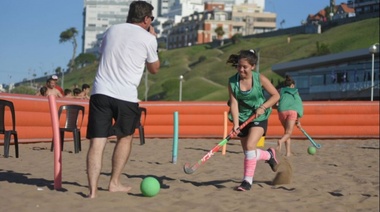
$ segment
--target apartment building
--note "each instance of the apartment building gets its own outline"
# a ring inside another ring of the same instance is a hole
[[[235,34],[239,33],[243,36],[272,31],[276,29],[276,14],[273,13],[263,12],[263,9],[255,4],[247,4],[237,5],[233,7],[232,11],[225,11],[224,4],[214,3],[206,3],[205,6],[204,12],[198,13],[194,13],[181,19],[181,22],[175,25],[168,31],[163,33],[167,35],[167,48],[170,49],[177,48],[199,44],[212,42],[215,40],[222,40],[231,38]],[[224,32],[223,36],[218,36],[215,31],[218,27],[222,28]]]
[[[262,11],[265,6],[265,0],[220,0],[216,1],[202,0],[146,0],[155,7],[153,14],[157,18],[153,24],[158,34],[159,40],[163,40],[168,43],[168,32],[188,32],[188,36],[172,36],[175,42],[172,46],[185,46],[185,41],[189,44],[186,40],[191,41],[190,44],[210,42],[215,39],[215,34],[212,30],[221,25],[226,33],[223,38],[229,38],[236,33],[240,33],[244,35],[263,32],[274,29],[273,22],[269,28],[265,25],[260,27],[265,17],[264,12],[260,17],[248,16],[244,18],[240,18],[238,12],[246,9],[233,12],[234,5],[249,4],[256,5]],[[82,53],[92,53],[97,54],[103,34],[108,27],[115,24],[124,23],[129,9],[129,4],[134,0],[83,0],[84,4],[83,13],[83,32]],[[205,20],[205,24],[199,25],[193,25],[195,19],[200,20]],[[223,9],[218,8],[221,11],[210,12],[216,5],[223,5]],[[194,21],[188,22],[189,26],[183,27],[183,16],[185,21],[190,19]],[[208,11],[205,17],[201,17],[204,10]],[[236,16],[235,21],[231,19],[232,13]],[[210,6],[210,8],[204,8],[205,4]],[[229,26],[225,21],[232,22]],[[242,23],[248,19],[248,24]],[[178,28],[171,28],[179,24]],[[273,15],[268,16],[273,20]],[[191,14],[197,13],[196,16]],[[182,43],[177,43],[181,40]]]
[[[276,30],[276,14],[274,13],[264,12],[264,8],[259,5],[253,4],[242,4],[234,6],[232,12],[233,30],[232,34],[240,33],[244,36],[249,35],[268,32]]]
[[[84,0],[83,17],[83,32],[82,53],[92,53],[97,54],[101,41],[103,33],[105,32],[107,28],[113,25],[121,23],[125,23],[129,8],[130,3],[134,0]],[[151,3],[157,9],[158,0],[148,0],[147,2]],[[153,16],[157,17],[157,12],[155,9],[153,12]]]
[[[358,15],[370,13],[379,12],[379,0],[349,0],[347,3],[347,5],[355,10],[355,14]]]

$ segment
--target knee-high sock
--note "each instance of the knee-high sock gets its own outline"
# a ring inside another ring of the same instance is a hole
[[[254,174],[257,162],[256,154],[256,150],[252,150],[250,151],[245,151],[244,168],[244,180],[252,184]]]
[[[255,150],[257,151],[257,160],[269,160],[271,156],[269,152],[264,150],[259,149]]]

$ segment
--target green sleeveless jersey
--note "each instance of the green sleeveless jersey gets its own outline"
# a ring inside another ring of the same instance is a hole
[[[251,91],[241,91],[239,86],[240,77],[238,73],[229,78],[229,84],[234,96],[238,102],[239,116],[239,122],[243,122],[255,113],[256,109],[263,104],[266,100],[264,96],[263,91],[259,77],[260,74],[254,71],[252,73],[252,81],[253,83]],[[254,121],[262,121],[268,119],[269,115],[271,114],[272,108],[267,108],[264,114],[253,120]],[[229,114],[230,121],[232,119],[231,113]]]
[[[285,87],[280,89],[280,97],[278,109],[279,112],[290,110],[298,111],[297,112],[298,117],[302,117],[303,115],[303,105],[302,100],[299,94],[298,89],[295,88]]]

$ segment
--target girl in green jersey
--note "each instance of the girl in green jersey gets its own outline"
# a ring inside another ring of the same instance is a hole
[[[253,50],[243,50],[238,54],[234,54],[230,56],[227,62],[237,69],[237,73],[229,78],[229,92],[230,102],[231,120],[233,123],[233,131],[237,132],[240,138],[245,157],[244,160],[244,173],[243,182],[236,189],[239,191],[246,191],[251,189],[254,174],[256,167],[257,161],[264,160],[269,164],[273,171],[276,171],[278,166],[278,162],[276,158],[276,153],[274,149],[270,148],[266,151],[256,148],[257,144],[261,137],[265,135],[267,128],[268,118],[271,112],[271,107],[279,100],[280,96],[276,89],[266,77],[254,71],[257,61],[257,53]],[[251,115],[255,116],[254,120],[241,130],[238,130],[239,125],[249,118]],[[263,94],[263,88],[267,91],[270,97],[266,100]]]
[[[284,87],[280,89],[280,99],[278,105],[278,116],[281,123],[284,129],[284,134],[278,142],[277,151],[281,153],[281,148],[283,143],[285,143],[286,152],[285,156],[292,156],[290,145],[291,141],[291,137],[295,124],[300,128],[300,119],[303,115],[303,107],[302,100],[300,96],[297,88],[295,88],[295,81],[289,76],[285,76]]]

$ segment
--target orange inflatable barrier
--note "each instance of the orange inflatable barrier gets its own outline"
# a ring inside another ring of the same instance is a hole
[[[4,99],[13,102],[15,108],[16,116],[16,129],[20,143],[49,141],[50,143],[53,138],[53,130],[51,120],[50,110],[49,105],[48,98],[39,96],[15,94],[0,93],[0,99]],[[88,100],[84,100],[67,98],[57,98],[57,109],[62,105],[70,104],[74,104],[83,105],[85,108],[85,115],[82,126],[81,131],[85,138],[85,134],[87,126],[88,104]],[[12,122],[10,114],[6,112],[5,117],[5,125],[10,128]],[[67,132],[65,135],[65,140],[72,140],[72,133]],[[60,126],[62,126],[64,120],[61,120]],[[0,139],[3,139],[2,135],[0,135]],[[2,144],[3,140],[0,140],[0,144]]]
[[[230,110],[225,102],[170,102],[159,101],[155,102],[141,102],[139,106],[147,108],[147,114],[144,126],[146,138],[172,138],[174,131],[174,112],[178,111],[178,136],[181,138],[223,138],[224,132],[224,112]],[[379,138],[379,102],[361,101],[325,101],[317,102],[304,102],[304,116],[301,120],[303,128],[314,138]],[[0,93],[0,99],[5,99],[14,103],[16,114],[16,129],[18,133],[20,143],[33,142],[52,141],[53,136],[49,108],[48,98],[38,96]],[[277,110],[274,109],[269,119],[269,124],[266,138],[279,138],[283,133],[283,129],[278,119]],[[85,107],[85,115],[81,130],[82,137],[85,138],[87,127],[88,105],[88,100],[84,100],[64,98],[59,98],[56,100],[58,109],[60,105],[67,104],[77,104]],[[293,133],[293,138],[306,138],[299,130],[295,129]],[[6,128],[11,126],[10,115],[6,114]],[[66,133],[64,138],[72,141],[72,133]],[[228,122],[228,129],[232,128],[231,122]],[[0,144],[2,144],[3,135],[0,135]],[[138,136],[137,128],[134,136]]]

